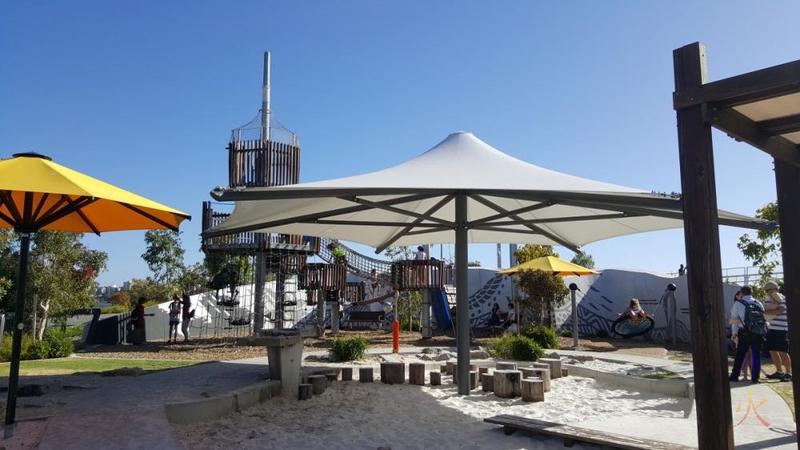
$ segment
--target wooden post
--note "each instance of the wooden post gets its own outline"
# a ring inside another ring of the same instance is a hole
[[[458,371],[458,365],[454,365],[452,368],[452,380],[453,384],[457,385],[458,383],[458,375],[457,377]]]
[[[501,398],[512,398],[521,395],[521,372],[516,370],[495,370],[493,379],[495,395]]]
[[[562,368],[562,377],[567,377],[569,375],[568,370],[567,368]]]
[[[445,364],[440,366],[440,373],[444,373],[444,374],[448,373],[447,369],[447,365]]]
[[[800,299],[800,233],[800,180],[800,168],[784,161],[776,159],[775,164],[777,196],[783,264],[784,280],[784,289],[788,303],[793,299]],[[800,375],[800,339],[789,339],[789,352],[792,356],[792,372]],[[787,315],[789,330],[800,330],[800,308],[794,307],[787,310]],[[800,381],[793,381],[795,413],[800,402]]]
[[[359,381],[362,382],[373,382],[374,378],[373,369],[372,367],[360,367],[359,370]]]
[[[542,380],[536,379],[523,379],[521,382],[522,400],[528,402],[539,402],[545,400],[544,393],[544,385]]]
[[[485,373],[481,375],[481,380],[482,390],[485,392],[492,392],[494,389],[494,385],[493,380],[494,374]]]
[[[380,364],[381,376],[381,382],[387,384],[403,384],[405,381],[405,364],[401,362],[385,362]]]
[[[436,386],[441,385],[441,378],[442,374],[441,372],[431,371],[429,375],[430,375],[430,383],[432,386]]]
[[[425,363],[410,363],[409,368],[409,383],[416,385],[425,385]]]
[[[512,362],[497,362],[496,365],[496,370],[517,370],[517,364]]]
[[[703,104],[677,110],[677,122],[682,195],[684,230],[688,272],[687,279],[693,361],[697,411],[698,443],[701,450],[730,450],[734,449],[730,387],[727,366],[725,310],[722,286],[722,275],[711,126],[706,121],[706,114],[710,113],[708,105]],[[705,46],[698,42],[673,51],[673,55],[676,95],[682,91],[696,89],[707,82]]]
[[[470,371],[470,386],[471,390],[477,389],[478,387],[478,379],[479,381],[478,372],[476,371]]]
[[[326,375],[310,375],[308,378],[309,383],[312,385],[312,390],[314,395],[321,395],[326,390],[328,381]]]
[[[544,392],[549,392],[551,389],[551,373],[549,369],[543,368],[534,368],[534,377],[538,378],[542,380],[544,385]]]
[[[531,378],[535,378],[537,375],[535,371],[536,370],[538,369],[533,368],[520,368],[519,370],[521,371],[523,380],[524,379]]]
[[[480,367],[479,369],[478,367],[479,379],[483,380],[481,379],[482,375],[488,373],[489,369],[488,367]]]
[[[454,369],[456,366],[456,362],[447,362],[446,365],[446,374],[452,376],[454,373]]]
[[[342,381],[351,381],[353,378],[353,368],[351,367],[345,367],[347,368],[342,368],[341,377]]]
[[[541,362],[548,364],[550,372],[550,378],[560,378],[562,373],[562,363],[560,359],[540,359]]]
[[[298,396],[299,400],[306,400],[312,397],[313,392],[313,388],[312,384],[298,384]]]

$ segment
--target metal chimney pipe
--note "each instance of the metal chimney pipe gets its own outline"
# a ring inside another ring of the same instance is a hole
[[[270,95],[271,73],[271,66],[270,62],[271,56],[271,52],[264,52],[264,68],[263,77],[262,100],[261,133],[262,139],[271,140],[270,119],[271,112],[270,107]]]

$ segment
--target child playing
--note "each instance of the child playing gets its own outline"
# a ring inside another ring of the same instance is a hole
[[[632,299],[629,305],[621,315],[627,315],[634,319],[642,319],[647,317],[646,313],[641,307],[637,298],[632,298]]]
[[[177,294],[173,294],[173,300],[169,306],[169,326],[168,343],[171,339],[173,342],[177,342],[177,338],[178,326],[180,323],[180,316],[182,308],[181,301]]]

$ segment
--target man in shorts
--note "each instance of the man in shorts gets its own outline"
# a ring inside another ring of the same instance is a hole
[[[770,354],[770,358],[776,367],[776,372],[767,376],[768,379],[776,379],[782,381],[792,381],[792,372],[791,359],[789,353],[788,329],[787,314],[787,308],[785,297],[778,292],[778,286],[774,281],[769,281],[763,286],[767,294],[767,298],[764,302],[764,307],[766,312],[766,316],[770,324],[770,328],[768,332],[766,344]]]

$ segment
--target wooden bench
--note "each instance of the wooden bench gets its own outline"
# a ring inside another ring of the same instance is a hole
[[[565,447],[571,447],[577,442],[582,442],[594,444],[609,448],[628,450],[696,450],[696,447],[641,438],[634,436],[624,435],[583,428],[546,421],[510,415],[500,415],[492,417],[485,418],[483,422],[502,425],[506,435],[511,435],[517,430],[543,435],[561,438]]]
[[[382,311],[351,311],[348,316],[346,320],[348,322],[368,322],[383,323],[385,319],[385,313]]]

